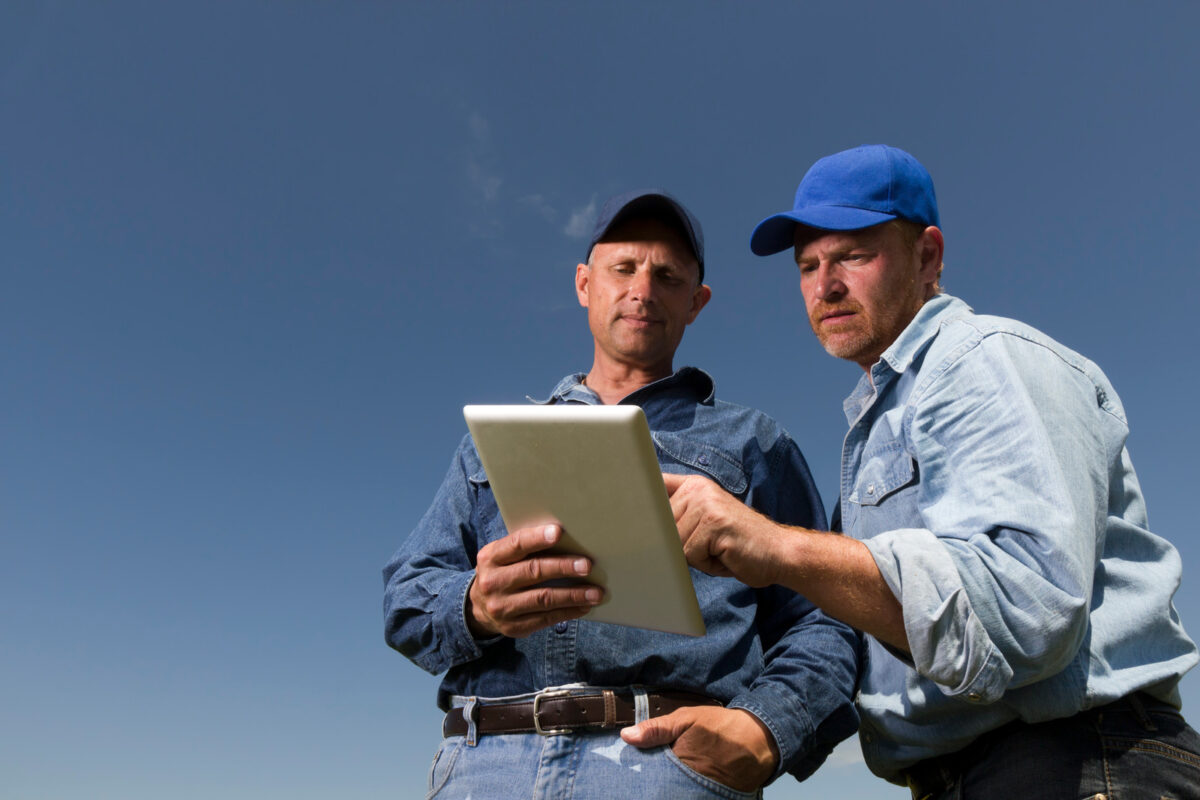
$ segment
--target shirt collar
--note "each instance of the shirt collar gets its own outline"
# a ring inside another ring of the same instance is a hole
[[[880,361],[872,367],[872,375],[884,363],[896,373],[904,373],[916,358],[935,337],[942,323],[950,318],[971,312],[971,308],[962,300],[947,294],[939,294],[924,303],[914,318],[880,357]]]
[[[635,403],[649,395],[673,389],[685,391],[694,397],[697,401],[707,405],[713,403],[715,395],[715,382],[709,374],[699,368],[684,366],[669,376],[642,387],[622,399],[621,403]],[[584,384],[586,373],[574,373],[563,378],[556,386],[550,396],[544,399],[526,398],[535,403],[546,404],[573,402],[594,405],[601,404],[599,396]]]
[[[871,368],[869,375],[865,374],[861,377],[854,391],[844,400],[843,409],[848,421],[852,426],[878,395],[879,391],[893,379],[907,371],[933,340],[945,321],[971,312],[971,308],[962,300],[947,294],[939,294],[923,304],[917,314]]]

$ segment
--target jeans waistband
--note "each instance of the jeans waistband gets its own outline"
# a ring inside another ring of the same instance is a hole
[[[1112,710],[1123,709],[1131,711],[1149,732],[1156,727],[1147,713],[1148,710],[1161,710],[1178,711],[1173,706],[1143,692],[1136,692],[1104,705],[1081,711],[1067,718],[1037,723],[1027,723],[1015,720],[984,734],[959,751],[923,760],[912,765],[903,772],[914,800],[934,797],[951,788],[966,769],[979,761],[981,756],[995,743],[1007,737],[1038,726],[1059,723],[1069,719],[1096,717]]]

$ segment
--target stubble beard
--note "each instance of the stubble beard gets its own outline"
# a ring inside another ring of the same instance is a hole
[[[862,354],[875,345],[875,336],[870,319],[866,318],[861,307],[854,303],[842,303],[834,305],[817,305],[809,315],[810,325],[819,342],[828,354],[837,358],[858,362]],[[853,312],[856,316],[854,329],[835,332],[828,332],[820,322],[820,317],[830,312],[840,310]]]

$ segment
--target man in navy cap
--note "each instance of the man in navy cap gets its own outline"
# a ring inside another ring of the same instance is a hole
[[[870,635],[858,702],[863,752],[874,773],[912,788],[914,798],[1199,797],[1200,740],[1179,714],[1178,681],[1199,659],[1171,604],[1182,575],[1177,550],[1148,530],[1143,499],[1124,443],[1129,429],[1117,394],[1097,366],[1036,330],[1013,320],[980,315],[939,288],[944,243],[931,177],[909,153],[871,144],[822,158],[802,178],[792,209],[765,219],[754,231],[750,246],[758,256],[792,250],[811,327],[828,353],[857,363],[865,372],[844,406],[850,428],[843,445],[839,504],[833,526],[847,536],[782,526],[747,508],[701,477],[665,476],[687,555],[693,565],[758,586],[782,584],[798,590],[828,613]]]
[[[430,774],[429,797],[669,798],[752,797],[784,771],[806,778],[858,724],[852,701],[860,642],[854,632],[784,587],[757,588],[691,571],[708,634],[698,639],[578,619],[602,598],[602,587],[582,583],[592,566],[583,558],[545,553],[562,535],[558,527],[506,531],[470,436],[463,440],[431,508],[384,570],[387,643],[433,674],[445,673],[437,698],[446,715],[443,739]],[[574,280],[578,301],[586,309],[595,352],[590,371],[564,377],[544,403],[636,404],[645,411],[663,471],[703,475],[757,511],[789,524],[823,527],[826,517],[803,457],[790,437],[763,413],[714,399],[713,379],[699,369],[672,367],[684,331],[708,302],[702,232],[696,219],[677,200],[658,190],[622,194],[605,204]],[[633,727],[622,739],[619,731],[649,719],[657,723],[651,735]],[[545,585],[558,578],[573,579],[573,586]]]

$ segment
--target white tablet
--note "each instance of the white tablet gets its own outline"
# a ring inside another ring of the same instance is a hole
[[[508,531],[557,521],[564,533],[555,551],[590,556],[594,565],[588,580],[606,588],[605,600],[586,614],[585,619],[697,636],[705,635],[705,628],[644,414],[637,405],[601,406],[560,404],[552,405],[467,405],[463,412]]]

